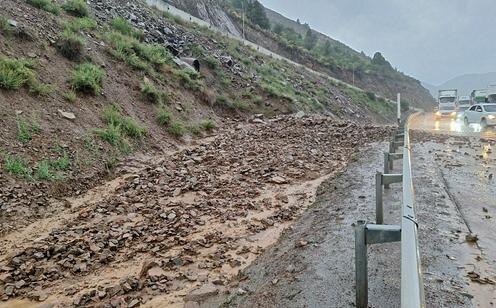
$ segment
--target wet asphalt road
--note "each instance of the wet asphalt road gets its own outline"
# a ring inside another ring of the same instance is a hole
[[[422,147],[425,152],[423,155],[433,160],[430,164],[440,175],[449,198],[456,206],[469,233],[477,235],[478,239],[477,243],[472,245],[458,243],[455,247],[452,258],[456,260],[466,276],[474,272],[483,279],[487,278],[489,283],[484,283],[469,280],[469,292],[474,296],[473,303],[475,307],[496,307],[496,286],[490,283],[496,282],[496,182],[494,178],[496,174],[496,148],[496,130],[492,128],[483,131],[476,125],[472,125],[468,128],[463,125],[460,120],[444,119],[436,120],[432,114],[423,114],[413,118],[411,122],[411,128],[452,137],[443,142],[439,139],[425,142]]]
[[[410,121],[410,128],[413,129],[427,131],[431,133],[444,134],[452,136],[457,136],[480,137],[489,140],[496,141],[496,129],[492,128],[481,131],[481,127],[476,124],[472,124],[468,127],[465,127],[462,119],[458,118],[454,119],[450,118],[444,118],[436,119],[433,113],[424,113],[414,116]]]

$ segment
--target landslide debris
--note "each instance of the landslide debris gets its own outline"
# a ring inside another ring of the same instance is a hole
[[[320,180],[342,170],[357,152],[368,143],[383,140],[390,131],[385,127],[362,126],[349,122],[336,121],[326,117],[302,117],[281,116],[258,123],[233,125],[207,143],[187,148],[169,156],[160,157],[157,162],[146,166],[142,171],[126,175],[116,189],[95,200],[67,210],[61,216],[72,218],[46,232],[19,240],[2,240],[1,244],[4,249],[0,258],[0,299],[7,300],[20,297],[66,305],[81,306],[109,305],[115,307],[124,304],[131,307],[160,299],[169,304],[182,300],[182,296],[195,287],[210,283],[219,286],[235,275],[269,244],[261,234],[277,238],[277,234],[304,209],[313,196]]]

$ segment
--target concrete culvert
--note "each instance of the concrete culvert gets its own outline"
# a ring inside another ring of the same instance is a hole
[[[229,66],[227,67],[232,67],[234,64],[234,62],[231,57],[222,57],[221,60],[223,64]]]
[[[194,58],[181,58],[181,60],[187,63],[191,66],[198,72],[200,72],[200,63],[198,59]]]

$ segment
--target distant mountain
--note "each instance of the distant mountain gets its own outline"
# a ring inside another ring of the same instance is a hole
[[[475,89],[483,89],[491,85],[496,84],[496,72],[489,72],[491,73],[473,74],[468,74],[456,77],[438,86],[433,86],[424,83],[423,86],[429,90],[434,97],[437,97],[438,90],[443,89],[458,89],[459,96],[468,95]]]

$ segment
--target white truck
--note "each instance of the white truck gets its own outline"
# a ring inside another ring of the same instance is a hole
[[[438,109],[436,113],[436,118],[445,117],[452,117],[452,118],[456,117],[457,104],[458,94],[458,90],[454,89],[452,90],[439,90],[438,95]]]
[[[471,105],[471,100],[470,96],[459,96],[458,98],[458,102],[457,111],[458,117],[461,117],[466,110],[469,109],[472,104]]]
[[[487,102],[492,104],[496,103],[496,85],[491,85],[488,87],[487,94]]]

